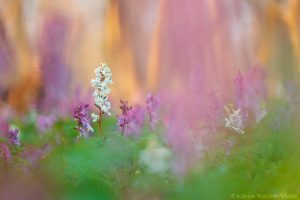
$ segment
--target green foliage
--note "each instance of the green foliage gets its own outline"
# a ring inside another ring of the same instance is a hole
[[[37,131],[34,122],[24,123],[14,122],[20,129],[22,134],[20,147],[10,148],[15,164],[14,169],[23,166],[47,180],[45,184],[51,189],[53,198],[74,200],[89,199],[145,199],[149,198],[160,199],[230,199],[233,194],[270,194],[285,193],[296,194],[300,193],[300,172],[299,131],[289,123],[289,120],[281,121],[280,128],[274,129],[272,124],[278,115],[277,111],[269,113],[264,120],[253,127],[245,130],[245,134],[225,134],[222,129],[215,138],[215,144],[209,148],[209,155],[199,162],[196,168],[191,169],[186,177],[176,177],[169,172],[162,174],[150,174],[139,162],[140,151],[146,148],[150,140],[155,140],[164,145],[164,131],[161,127],[155,134],[145,126],[140,137],[124,137],[117,131],[115,118],[108,118],[103,120],[102,135],[95,123],[93,127],[96,132],[89,138],[78,138],[78,132],[74,128],[75,124],[72,119],[59,119],[50,131],[42,134]],[[23,157],[22,153],[27,147],[36,148],[41,148],[46,145],[51,145],[51,152],[46,154],[39,162],[38,167],[33,168],[32,164]],[[223,142],[230,139],[235,142],[228,156],[225,152]],[[285,108],[285,104],[276,101],[272,106]]]
[[[183,183],[178,184],[175,194],[171,199],[230,199],[231,195],[242,194],[278,194],[283,193],[292,194],[296,194],[300,193],[300,188],[299,184],[300,180],[300,163],[299,159],[300,154],[298,150],[299,142],[298,130],[286,128],[281,131],[272,131],[269,126],[270,118],[266,118],[260,125],[251,130],[248,130],[242,138],[238,145],[234,147],[229,156],[223,155],[223,159],[219,159],[217,163],[206,160],[203,164],[205,167],[192,172]]]
[[[44,164],[48,174],[59,183],[60,188],[64,188],[59,195],[66,196],[66,199],[96,199],[102,196],[105,199],[111,199],[116,198],[117,194],[122,188],[127,175],[131,170],[135,146],[127,139],[121,136],[117,133],[110,133],[104,138],[100,136],[96,136],[88,139],[81,138],[73,144],[60,146],[48,157]],[[77,195],[78,192],[81,195]]]

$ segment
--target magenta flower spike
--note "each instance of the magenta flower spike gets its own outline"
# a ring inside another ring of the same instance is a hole
[[[143,108],[139,106],[135,106],[129,111],[130,121],[128,124],[126,129],[125,130],[125,135],[131,135],[129,134],[138,135],[142,132],[141,131],[142,127],[143,129],[145,118],[145,112]]]
[[[123,136],[124,134],[124,133],[126,126],[130,123],[131,119],[129,112],[129,111],[133,108],[128,106],[128,102],[123,100],[120,100],[121,106],[120,104],[120,108],[122,112],[122,114],[121,115],[117,115],[118,121],[117,123],[118,125],[121,129],[121,132]]]
[[[88,104],[80,103],[74,108],[73,113],[73,118],[76,122],[77,120],[77,126],[75,127],[79,132],[79,137],[87,137],[91,135],[91,134],[94,130],[90,124],[90,122],[88,116],[88,112],[87,108],[90,106]]]
[[[101,135],[102,124],[101,126],[102,121],[102,117],[105,113],[110,116],[111,114],[111,104],[108,96],[112,90],[108,87],[113,83],[112,78],[112,73],[110,68],[107,64],[103,63],[101,63],[101,65],[95,69],[95,72],[96,78],[91,80],[91,83],[94,88],[95,89],[93,94],[95,105],[96,106],[98,110],[98,114],[94,113],[90,114],[93,120],[93,122],[98,122],[99,130]]]
[[[20,145],[19,136],[19,130],[17,129],[13,129],[8,132],[8,136],[6,137],[8,137],[8,141],[10,145]]]
[[[57,120],[55,116],[53,115],[39,115],[37,119],[37,127],[39,132],[44,133],[50,130],[53,125],[56,121]]]
[[[145,112],[143,108],[139,106],[135,106],[127,112],[126,117],[124,116],[120,117],[120,123],[118,123],[119,126],[121,131],[122,131],[124,123],[125,121],[126,123],[126,125],[124,127],[124,135],[127,136],[136,136],[140,135],[141,131],[142,127],[143,128],[145,120]],[[125,120],[121,119],[123,118],[127,118]]]
[[[59,13],[52,13],[43,21],[41,36],[39,40],[39,51],[41,76],[43,85],[42,86],[42,90],[40,102],[42,110],[48,112],[53,110],[54,106],[60,114],[61,108],[66,109],[60,104],[64,104],[65,99],[70,93],[70,84],[71,76],[70,69],[68,65],[68,61],[65,52],[66,50],[70,32],[70,23],[69,19],[65,16]]]
[[[160,106],[160,100],[158,96],[150,93],[147,96],[146,103],[146,107],[149,118],[150,129],[155,130],[157,126],[157,124],[159,120],[159,115],[158,111]]]
[[[244,112],[243,117],[247,122],[250,118],[251,115],[256,122],[260,121],[264,116],[266,112],[262,106],[266,98],[266,81],[265,83],[266,76],[264,70],[258,65],[252,67],[243,75],[240,71],[237,75],[235,79],[235,85],[236,101],[237,107],[241,108]]]

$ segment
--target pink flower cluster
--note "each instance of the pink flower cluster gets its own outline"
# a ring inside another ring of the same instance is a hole
[[[75,128],[79,131],[80,135],[79,136],[87,137],[91,135],[94,130],[93,129],[90,124],[88,116],[88,112],[87,108],[90,106],[87,104],[81,103],[74,108],[73,113],[73,119],[78,122],[76,123],[78,124]]]
[[[17,129],[13,129],[8,132],[8,136],[6,137],[8,137],[8,141],[10,145],[20,145],[19,136],[19,130]]]
[[[121,104],[120,108],[122,112],[120,115],[117,115],[118,121],[118,126],[119,126],[122,133],[123,134],[127,136],[130,135],[139,135],[144,125],[145,121],[145,117],[146,113],[148,115],[148,119],[151,130],[155,130],[157,126],[157,124],[159,120],[159,113],[160,101],[158,95],[148,94],[147,96],[146,103],[146,107],[145,109],[142,107],[138,105],[133,107],[132,106],[128,106],[128,102],[126,101],[121,100],[120,102]]]
[[[118,120],[117,124],[121,127],[122,136],[124,133],[126,125],[130,122],[130,118],[129,111],[133,108],[128,106],[128,101],[120,100],[121,105],[120,108],[122,112],[122,114],[121,115],[117,115]]]
[[[235,92],[236,96],[235,100],[238,108],[242,110],[244,120],[248,122],[252,120],[259,121],[264,117],[265,113],[263,106],[263,102],[265,101],[267,95],[266,82],[265,84],[266,76],[265,72],[261,66],[256,65],[252,67],[243,75],[240,71],[237,75],[235,79]]]
[[[56,121],[57,120],[55,116],[53,115],[39,115],[37,119],[37,127],[39,131],[39,132],[44,133],[50,130],[53,125]]]
[[[158,96],[159,95],[154,95],[150,93],[147,95],[146,104],[146,108],[149,118],[149,123],[152,130],[155,130],[158,122],[159,120],[159,114],[158,112],[160,104],[160,100]]]
[[[122,114],[121,115],[117,115],[118,121],[118,126],[120,127],[122,134],[127,135],[125,136],[134,135],[139,135],[142,127],[143,127],[144,123],[144,110],[143,108],[139,106],[131,107],[128,106],[128,102],[126,101],[120,100],[121,104],[120,109],[122,110]]]

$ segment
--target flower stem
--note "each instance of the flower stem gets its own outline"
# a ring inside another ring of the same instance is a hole
[[[99,107],[99,118],[98,122],[99,130],[100,135],[104,135],[102,133],[102,111]]]
[[[122,128],[122,133],[121,133],[123,137],[124,133],[125,127],[124,125]]]

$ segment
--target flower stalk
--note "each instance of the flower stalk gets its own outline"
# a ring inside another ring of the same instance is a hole
[[[227,104],[229,105],[224,106],[225,110],[227,113],[228,117],[226,118],[225,119],[225,126],[226,128],[230,128],[234,130],[236,132],[242,134],[244,134],[244,123],[242,118],[241,109],[234,109],[233,105],[231,104]]]
[[[121,134],[124,135],[125,129],[125,128],[131,121],[131,117],[129,111],[132,110],[132,106],[128,106],[128,102],[126,101],[120,100],[121,106],[120,104],[120,108],[122,112],[122,114],[121,115],[117,115],[118,120],[118,124],[121,129]]]
[[[89,105],[84,103],[81,103],[76,106],[73,111],[73,118],[77,123],[78,125],[74,128],[79,131],[79,137],[89,137],[94,131],[94,130],[90,124],[88,116],[88,112],[87,107],[88,109]]]
[[[112,78],[112,74],[111,70],[107,64],[102,63],[99,67],[95,69],[96,78],[91,80],[91,84],[95,89],[93,95],[95,103],[95,105],[98,109],[98,114],[94,113],[91,114],[93,121],[98,123],[100,135],[102,132],[102,122],[103,114],[107,113],[105,114],[111,115],[110,111],[111,107],[111,104],[108,98],[108,96],[111,90],[108,86],[113,83]]]

